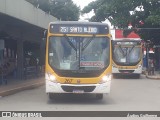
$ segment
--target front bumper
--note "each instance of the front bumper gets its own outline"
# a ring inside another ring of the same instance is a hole
[[[117,73],[124,73],[124,74],[126,73],[122,71],[134,71],[132,72],[128,72],[129,75],[129,73],[132,74],[141,74],[142,72],[142,67],[139,67],[135,69],[121,69],[114,67],[112,67],[112,72],[113,74]],[[122,72],[120,72],[120,71],[121,71]]]
[[[109,93],[110,91],[110,89],[111,81],[108,81],[104,83],[100,84],[64,84],[56,83],[46,80],[46,93]]]

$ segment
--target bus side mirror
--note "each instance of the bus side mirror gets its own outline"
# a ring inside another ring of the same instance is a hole
[[[46,41],[47,37],[47,34],[48,30],[44,30],[43,35],[43,36],[42,40],[45,41]]]
[[[112,41],[111,39],[111,45],[113,48],[114,43],[113,39]]]

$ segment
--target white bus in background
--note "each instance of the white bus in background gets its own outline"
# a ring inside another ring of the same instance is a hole
[[[114,76],[117,75],[134,75],[138,78],[139,78],[141,73],[142,73],[142,62],[143,58],[142,47],[141,40],[133,39],[127,39],[124,38],[120,39],[112,40],[112,72]]]

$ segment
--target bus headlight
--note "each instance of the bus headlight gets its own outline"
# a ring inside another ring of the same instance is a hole
[[[56,77],[53,75],[49,73],[46,73],[45,75],[45,79],[50,81],[53,82],[57,83]]]
[[[112,64],[113,69],[114,68],[116,68],[118,67]]]
[[[138,66],[139,68],[143,66],[141,65]]]
[[[100,82],[100,84],[110,81],[112,79],[112,75],[110,74],[103,76]]]

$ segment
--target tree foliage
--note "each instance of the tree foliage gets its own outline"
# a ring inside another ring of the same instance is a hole
[[[66,21],[77,21],[79,19],[80,13],[80,8],[74,4],[72,0],[25,0],[27,1],[34,5],[34,6],[39,8],[48,13],[49,13],[55,17],[61,20]]]
[[[88,13],[93,10],[94,10],[95,14],[96,15],[91,18],[91,21],[105,21],[107,18],[111,23],[111,24],[115,26],[117,28],[123,28],[123,29],[127,28],[130,23],[133,27],[133,30],[138,33],[141,37],[142,39],[147,40],[151,40],[155,43],[159,43],[160,45],[159,39],[158,41],[160,30],[160,1],[158,0],[97,0],[93,2],[92,2],[82,10],[82,14],[87,13]]]

